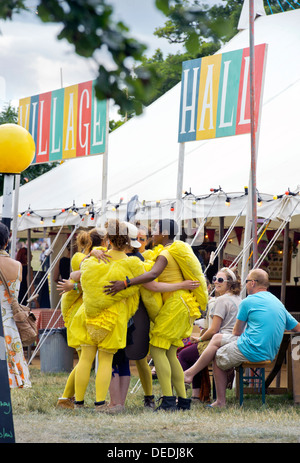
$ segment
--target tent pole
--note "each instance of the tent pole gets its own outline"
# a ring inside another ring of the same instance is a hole
[[[106,108],[106,143],[105,151],[103,154],[102,175],[102,207],[101,222],[101,226],[104,226],[105,220],[105,213],[107,198],[107,194],[108,172],[108,149],[109,127],[109,106],[108,101],[107,99]]]
[[[18,175],[15,175],[15,194],[14,199],[13,220],[12,232],[11,245],[11,251],[10,253],[12,258],[15,259],[16,249],[16,242],[17,234],[18,222],[17,224],[18,212],[19,193],[20,181],[20,174],[16,174]]]
[[[250,59],[250,102],[251,124],[251,189],[252,211],[252,227],[253,249],[253,265],[257,262],[258,257],[257,234],[257,199],[256,176],[256,138],[255,115],[255,66],[254,43],[254,0],[250,0],[249,5],[249,25]]]
[[[219,242],[220,244],[224,236],[224,217],[219,217]],[[223,246],[220,251],[219,264],[219,270],[223,267],[224,251],[224,246]]]
[[[31,297],[32,293],[31,283],[32,281],[32,271],[31,262],[32,258],[31,247],[32,242],[31,241],[31,230],[29,227],[27,230],[27,285],[29,289],[27,296],[27,300],[28,299]]]
[[[289,222],[287,222],[284,231],[283,253],[283,262],[282,271],[281,292],[281,296],[280,298],[282,303],[285,304],[286,294],[286,286],[287,270],[288,264],[289,244]]]
[[[10,230],[11,223],[12,205],[12,197],[13,189],[14,175],[10,174],[4,174],[3,193],[2,215],[2,223],[4,223],[8,228]]]
[[[177,201],[176,212],[176,221],[178,225],[179,230],[178,234],[180,237],[181,231],[181,224],[179,223],[181,215],[180,211],[181,211],[182,192],[183,190],[183,177],[184,167],[185,147],[185,143],[180,143],[179,146],[178,170],[177,179],[177,193],[176,197]]]

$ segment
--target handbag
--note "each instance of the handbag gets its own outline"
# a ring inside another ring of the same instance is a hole
[[[8,293],[11,300],[11,306],[13,314],[13,318],[16,324],[20,337],[23,346],[28,346],[35,342],[37,338],[38,334],[37,323],[35,315],[30,310],[30,308],[19,303],[16,297],[12,296],[8,285],[5,277],[3,273],[0,268],[0,277]]]

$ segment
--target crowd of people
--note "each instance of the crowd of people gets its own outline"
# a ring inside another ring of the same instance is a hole
[[[76,240],[77,252],[71,257],[71,275],[57,280],[57,288],[61,296],[61,308],[67,333],[68,345],[78,351],[78,362],[68,378],[63,392],[56,405],[63,409],[82,408],[93,365],[95,369],[95,411],[102,413],[114,414],[124,411],[130,380],[130,361],[135,361],[144,395],[144,406],[156,410],[173,411],[190,409],[192,401],[202,401],[212,408],[226,406],[226,388],[232,384],[235,367],[246,361],[274,360],[279,349],[285,330],[300,332],[300,325],[279,300],[268,291],[269,281],[267,272],[261,269],[250,270],[246,281],[247,297],[241,300],[241,279],[236,268],[220,268],[210,281],[205,279],[200,261],[187,243],[177,239],[178,229],[175,221],[167,219],[158,221],[150,238],[147,229],[137,227],[131,223],[110,219],[102,230],[97,228],[79,233]],[[2,282],[0,282],[1,305],[10,387],[30,387],[29,370],[24,357],[21,341],[14,323],[9,299]],[[5,274],[13,294],[17,297],[22,279],[22,265],[6,252],[10,234],[6,226],[0,223],[0,269]],[[162,395],[160,404],[155,408],[151,370],[148,359],[153,361]],[[210,404],[211,385],[207,367],[212,363],[217,400]],[[193,327],[199,320],[203,322],[199,338],[192,335]],[[192,383],[192,398],[187,398],[187,386]]]

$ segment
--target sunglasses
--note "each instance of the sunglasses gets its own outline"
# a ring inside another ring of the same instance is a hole
[[[220,283],[227,282],[229,281],[224,279],[225,278],[219,277],[217,278],[215,275],[212,279],[213,284],[214,283],[216,282]]]

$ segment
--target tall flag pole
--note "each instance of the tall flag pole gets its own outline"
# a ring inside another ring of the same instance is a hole
[[[250,103],[251,125],[251,184],[252,206],[252,228],[253,250],[253,265],[257,262],[258,258],[257,231],[257,197],[256,174],[256,133],[255,114],[256,110],[255,103],[255,66],[254,43],[254,0],[249,0],[249,23],[250,63]]]

